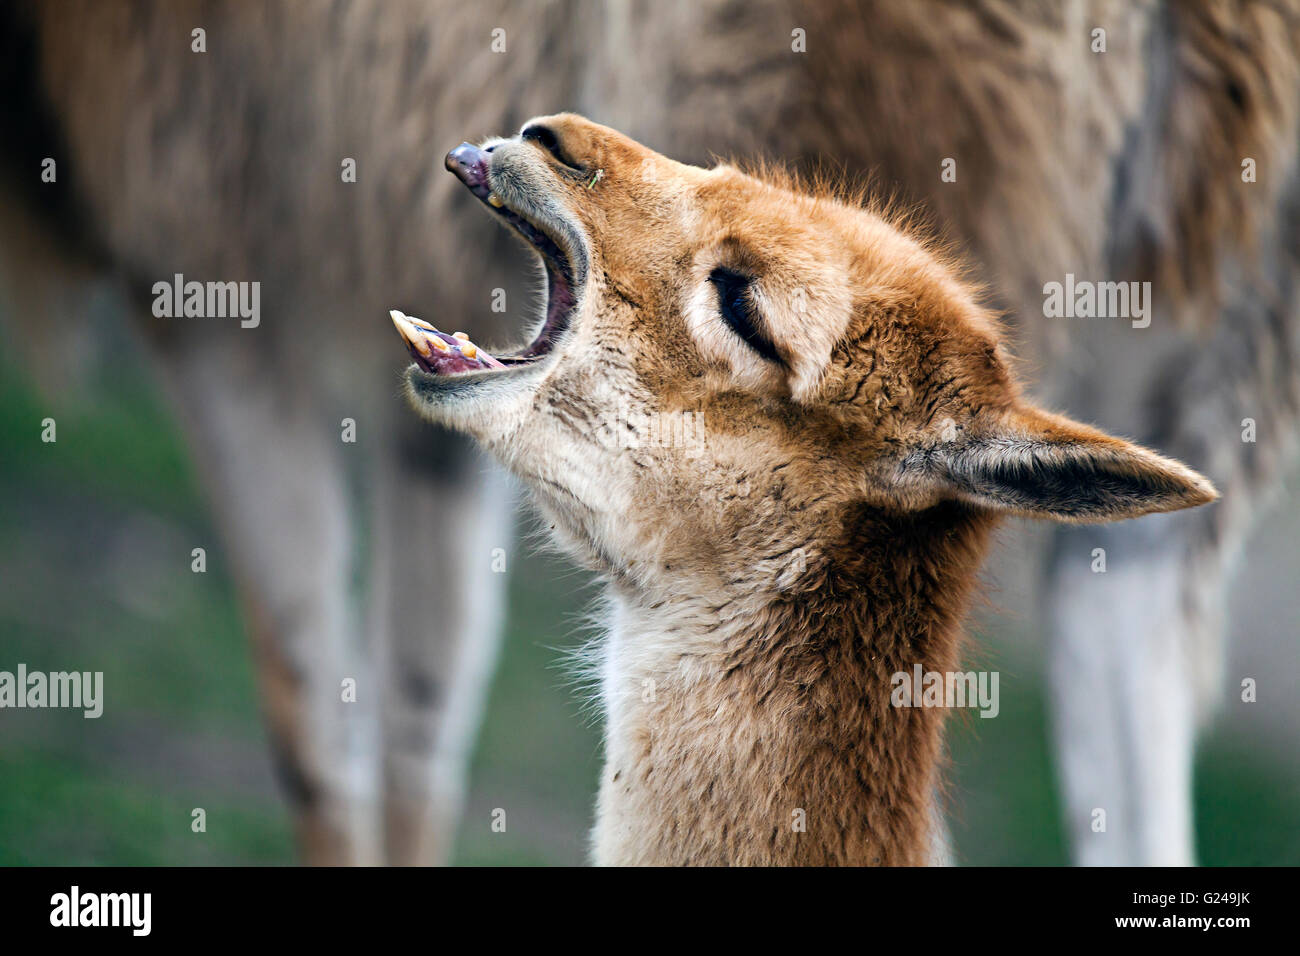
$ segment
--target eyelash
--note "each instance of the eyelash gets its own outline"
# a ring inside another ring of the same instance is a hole
[[[751,302],[748,295],[751,278],[722,267],[717,267],[710,273],[709,280],[717,290],[719,301],[719,310],[723,319],[737,336],[741,338],[751,349],[765,359],[780,365],[784,363],[774,344],[759,331],[753,319]]]

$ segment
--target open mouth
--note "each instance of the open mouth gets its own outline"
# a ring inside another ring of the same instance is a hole
[[[447,155],[445,164],[480,201],[524,238],[539,255],[544,265],[547,280],[546,315],[541,328],[531,343],[514,353],[494,356],[475,344],[462,332],[448,334],[425,322],[392,309],[390,315],[417,366],[431,375],[448,376],[477,372],[492,372],[532,364],[551,352],[562,333],[567,330],[577,298],[573,263],[560,242],[544,227],[507,206],[491,189],[488,173],[488,152],[464,142]]]

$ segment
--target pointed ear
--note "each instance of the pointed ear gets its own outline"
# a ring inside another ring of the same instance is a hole
[[[991,429],[966,435],[926,450],[924,455],[930,474],[966,500],[1002,511],[1069,522],[1102,522],[1196,506],[1216,499],[1219,495],[1209,480],[1178,462],[1063,417],[1020,405],[1001,415]]]

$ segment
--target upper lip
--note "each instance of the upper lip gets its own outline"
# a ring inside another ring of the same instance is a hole
[[[494,193],[492,188],[489,151],[466,142],[451,150],[445,158],[445,167],[457,176],[475,196],[519,233],[541,256],[547,272],[547,300],[546,319],[540,332],[529,346],[513,355],[499,356],[504,362],[535,359],[550,352],[556,337],[568,328],[570,313],[576,302],[578,291],[574,278],[574,264],[565,243],[558,241],[550,230],[520,212]]]
[[[572,282],[572,268],[567,254],[553,236],[543,228],[506,204],[503,198],[492,192],[488,152],[466,141],[449,152],[445,159],[445,166],[461,180],[474,195],[489,206],[527,239],[547,261],[564,272],[566,279]]]

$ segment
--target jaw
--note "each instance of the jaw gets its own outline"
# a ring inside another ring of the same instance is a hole
[[[391,315],[415,362],[405,371],[405,395],[424,418],[466,432],[488,444],[506,437],[521,424],[542,381],[555,365],[586,292],[589,265],[589,244],[583,227],[542,176],[521,176],[518,166],[494,173],[491,153],[464,143],[447,156],[446,165],[489,211],[527,243],[542,262],[546,276],[546,306],[544,316],[529,344],[513,352],[491,355],[474,345],[461,333],[451,337],[428,323],[394,311]]]
[[[408,367],[404,376],[404,391],[409,402],[427,420],[465,433],[489,447],[507,439],[523,424],[533,405],[533,400],[552,363],[537,361],[501,370],[465,372],[452,374],[430,374],[414,364]]]

